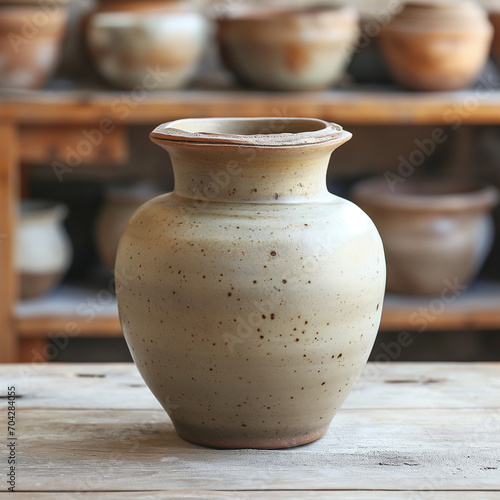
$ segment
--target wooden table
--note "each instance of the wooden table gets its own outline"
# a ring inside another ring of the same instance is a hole
[[[133,364],[18,364],[0,365],[3,439],[8,441],[6,397],[8,387],[14,386],[16,394],[16,489],[19,499],[128,499],[195,498],[284,499],[294,498],[393,499],[500,499],[500,364],[416,363],[371,363],[333,422],[327,435],[315,443],[287,450],[214,450],[188,443],[177,437],[167,416],[146,387]],[[0,498],[7,497],[7,452],[5,444],[2,448]]]

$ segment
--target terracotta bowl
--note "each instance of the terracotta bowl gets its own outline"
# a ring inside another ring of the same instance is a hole
[[[72,255],[71,243],[62,222],[67,217],[67,209],[65,205],[48,201],[36,200],[30,200],[21,202],[16,238],[16,267],[20,274],[20,294],[23,299],[32,299],[46,294],[57,285],[70,266]]]
[[[125,89],[156,90],[179,88],[187,84],[195,72],[204,47],[207,33],[206,19],[197,11],[173,11],[161,13],[131,13],[123,12],[94,14],[89,20],[86,35],[87,46],[96,66],[104,79],[114,85]]]
[[[404,7],[380,33],[380,46],[388,67],[394,78],[405,88],[424,91],[454,90],[468,87],[476,81],[487,60],[493,33],[493,29],[487,18],[486,12],[474,2],[466,0],[460,0],[455,2],[418,3],[414,2],[407,3]]]
[[[0,4],[0,88],[37,89],[43,87],[53,72],[59,60],[61,42],[64,35],[68,12],[64,2],[49,2],[45,4],[37,2],[2,2]]]
[[[490,212],[497,202],[498,194],[495,187],[431,179],[415,181],[408,180],[393,192],[385,179],[377,178],[364,181],[356,185],[352,194],[353,199],[370,217],[378,228],[384,244],[387,262],[387,291],[407,294],[439,294],[451,283],[466,285],[475,277],[487,256],[493,241],[494,228]]]
[[[95,239],[100,257],[107,269],[113,270],[115,266],[116,254],[120,237],[128,221],[133,214],[142,204],[158,195],[162,194],[165,192],[144,184],[127,187],[115,187],[110,189],[106,194],[106,201],[98,216],[95,227]]]
[[[278,90],[310,90],[326,88],[337,82],[344,74],[358,36],[358,13],[350,7],[332,8],[273,10],[264,8],[241,9],[226,16],[218,21],[218,38],[221,56],[226,65],[242,80],[257,87]]]

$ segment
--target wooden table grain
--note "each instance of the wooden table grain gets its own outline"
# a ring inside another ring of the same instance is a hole
[[[370,363],[335,419],[327,435],[315,443],[286,450],[215,450],[188,443],[178,438],[167,415],[152,396],[132,364],[22,364],[0,365],[0,395],[3,403],[0,433],[7,444],[7,389],[16,387],[16,499],[157,499],[168,498],[191,499],[205,498],[274,499],[304,498],[331,499],[444,499],[467,500],[500,499],[500,363]],[[8,446],[2,448],[0,498],[7,497]]]

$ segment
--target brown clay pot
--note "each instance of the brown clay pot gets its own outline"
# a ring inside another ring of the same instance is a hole
[[[35,298],[47,293],[56,286],[70,266],[72,252],[70,240],[63,225],[63,221],[67,214],[66,206],[52,202],[37,200],[22,201],[16,236],[16,267],[20,274],[20,294],[22,299]]]
[[[122,232],[133,213],[144,203],[154,197],[163,193],[150,186],[141,184],[133,186],[120,188],[116,187],[109,190],[106,194],[106,201],[97,219],[95,229],[95,239],[101,260],[108,270],[114,269],[118,244]]]
[[[497,66],[500,66],[500,1],[498,7],[498,9],[489,11],[489,19],[493,26],[494,30],[494,34],[492,43],[491,48],[491,55]]]
[[[0,87],[9,88],[37,89],[44,86],[58,63],[61,41],[63,37],[68,14],[65,1],[41,3],[35,1],[11,2],[0,1]]]
[[[493,242],[494,228],[490,212],[497,202],[498,194],[494,187],[432,179],[413,181],[409,180],[397,186],[396,190],[381,177],[360,182],[353,190],[352,198],[373,220],[381,235],[387,259],[387,291],[405,294],[440,294],[450,282],[466,285],[474,278],[485,260]]]
[[[453,90],[468,87],[476,81],[487,60],[493,33],[493,29],[487,18],[486,12],[474,2],[467,0],[459,0],[455,2],[420,3],[414,2],[407,3],[404,7],[380,33],[380,45],[389,70],[400,85],[409,89],[425,91]]]
[[[203,51],[207,33],[206,19],[196,10],[175,9],[162,12],[106,12],[93,14],[88,21],[86,28],[86,45],[95,64],[103,78],[110,83],[121,88],[130,89],[138,88],[144,91],[180,88],[186,84],[194,74]]]
[[[323,89],[337,82],[344,74],[358,36],[358,16],[356,11],[350,7],[334,8],[325,7],[310,9],[274,9],[264,8],[240,9],[227,15],[218,21],[218,38],[221,56],[227,67],[233,71],[241,80],[258,87],[277,90],[304,90]]]

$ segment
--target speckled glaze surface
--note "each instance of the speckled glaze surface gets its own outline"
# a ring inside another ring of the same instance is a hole
[[[454,286],[466,286],[476,275],[486,258],[493,242],[494,227],[490,212],[497,202],[498,194],[494,187],[432,179],[406,181],[393,192],[385,179],[375,178],[358,183],[353,192],[353,200],[369,214],[380,232],[384,244],[387,261],[387,291],[407,294],[440,294]]]
[[[288,9],[274,10],[267,8],[238,9],[218,21],[218,39],[222,58],[227,66],[242,80],[258,87],[277,90],[312,90],[325,88],[337,82],[344,74],[358,36],[358,16],[356,11],[350,7],[334,8],[326,8],[308,9]]]
[[[493,33],[493,29],[484,10],[477,3],[467,0],[457,1],[423,2],[408,2],[404,7],[381,32],[379,37],[381,49],[389,69],[395,79],[404,87],[415,90],[428,91],[453,90],[468,87],[476,81],[487,60]]]
[[[234,119],[187,119],[161,125],[151,134],[152,140],[170,153],[175,175],[175,192],[158,197],[144,204],[131,219],[120,241],[116,263],[118,307],[124,334],[133,357],[146,383],[170,416],[179,435],[192,442],[222,448],[282,448],[306,443],[322,436],[363,369],[372,347],[380,321],[385,283],[385,262],[380,238],[371,220],[355,205],[327,192],[325,178],[331,152],[352,136],[337,125],[313,119],[284,118]]]
[[[38,89],[44,85],[57,65],[60,53],[60,46],[64,33],[67,17],[67,8],[64,1],[44,4],[33,1],[17,4],[13,2],[0,4],[0,88],[9,88]]]

